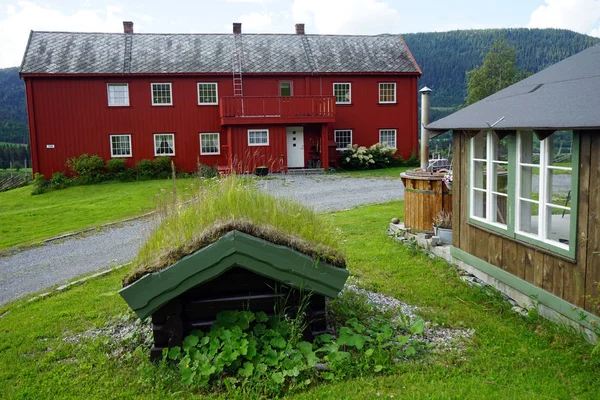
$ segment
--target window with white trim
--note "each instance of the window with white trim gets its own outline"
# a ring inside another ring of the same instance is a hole
[[[220,133],[200,133],[200,150],[201,155],[216,155],[220,154]]]
[[[571,194],[573,167],[571,158],[573,143],[573,131],[559,131],[545,137],[543,133],[539,135],[531,131],[522,131],[517,134],[517,155],[518,165],[516,190],[517,194],[515,232],[528,237],[568,250],[571,227]]]
[[[279,96],[284,97],[288,97],[293,95],[293,83],[290,81],[280,81],[279,84]]]
[[[379,83],[379,103],[396,103],[396,83]]]
[[[334,130],[334,140],[336,144],[336,150],[346,150],[349,148],[348,147],[352,145],[352,130]]]
[[[379,132],[379,143],[383,143],[387,144],[387,146],[395,149],[396,147],[396,129],[380,129]]]
[[[492,131],[481,131],[470,140],[470,166],[471,198],[469,215],[473,219],[488,223],[502,229],[507,229],[508,174],[508,136],[499,137]]]
[[[126,134],[124,135],[110,135],[111,157],[132,157],[131,138],[131,134]]]
[[[198,105],[218,105],[218,87],[217,83],[213,83],[209,82],[205,83],[197,83],[198,93]]]
[[[333,94],[336,99],[336,104],[351,104],[351,83],[333,83]]]
[[[108,106],[129,106],[129,100],[128,83],[107,83],[108,102]]]
[[[248,146],[264,146],[269,145],[269,129],[262,129],[260,130],[248,130]]]
[[[159,106],[172,105],[172,88],[171,83],[151,83],[152,101],[152,106]]]
[[[174,134],[170,133],[161,133],[159,134],[154,134],[154,148],[155,156],[175,156],[174,138]]]

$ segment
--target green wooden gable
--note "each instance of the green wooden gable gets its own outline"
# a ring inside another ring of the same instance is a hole
[[[166,303],[192,288],[217,277],[233,267],[240,267],[295,288],[329,297],[336,297],[343,287],[349,275],[347,270],[329,265],[292,249],[266,241],[238,231],[231,231],[221,237],[218,241],[183,258],[166,269],[146,275],[120,291],[122,297],[141,319],[148,317]]]

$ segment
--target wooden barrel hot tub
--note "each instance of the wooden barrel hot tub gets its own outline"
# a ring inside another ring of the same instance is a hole
[[[448,213],[452,213],[452,197],[451,192],[446,186],[442,180],[443,176],[448,171],[429,172],[418,169],[406,171],[400,175],[402,182],[405,186],[404,201],[404,222],[405,228],[409,228],[415,231],[424,231],[428,232],[433,231],[433,222],[434,218],[440,211],[444,211]]]

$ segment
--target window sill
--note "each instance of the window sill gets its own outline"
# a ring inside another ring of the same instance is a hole
[[[111,155],[111,158],[132,158],[132,155]]]
[[[216,156],[221,154],[220,152],[216,153],[202,153],[201,151],[200,155],[203,156]]]
[[[197,104],[199,107],[206,106],[217,106],[220,104],[218,103],[199,103]]]
[[[112,105],[108,105],[107,108],[111,109],[120,108],[132,108],[132,106],[130,105],[124,105],[120,106],[116,105],[110,106]]]
[[[334,103],[337,105],[335,106],[351,106],[354,104],[352,103],[336,103],[338,102]]]
[[[171,104],[152,104],[152,107],[172,107],[175,105]]]
[[[176,155],[174,154],[156,154],[155,152],[154,156],[157,157],[173,157]]]
[[[379,102],[378,105],[395,105],[398,103],[396,102]]]

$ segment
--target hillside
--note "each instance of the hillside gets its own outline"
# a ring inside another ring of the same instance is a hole
[[[481,63],[483,58],[496,38],[503,34],[509,44],[515,48],[518,54],[518,66],[526,71],[535,72],[595,44],[600,43],[600,39],[566,30],[548,29],[519,29],[464,30],[460,31],[404,34],[404,38],[424,73],[418,87],[427,86],[434,90],[431,98],[432,110],[432,121],[450,113],[463,103],[466,93],[465,73]],[[18,67],[0,69],[0,142],[28,143],[27,118],[24,86],[18,75]]]

